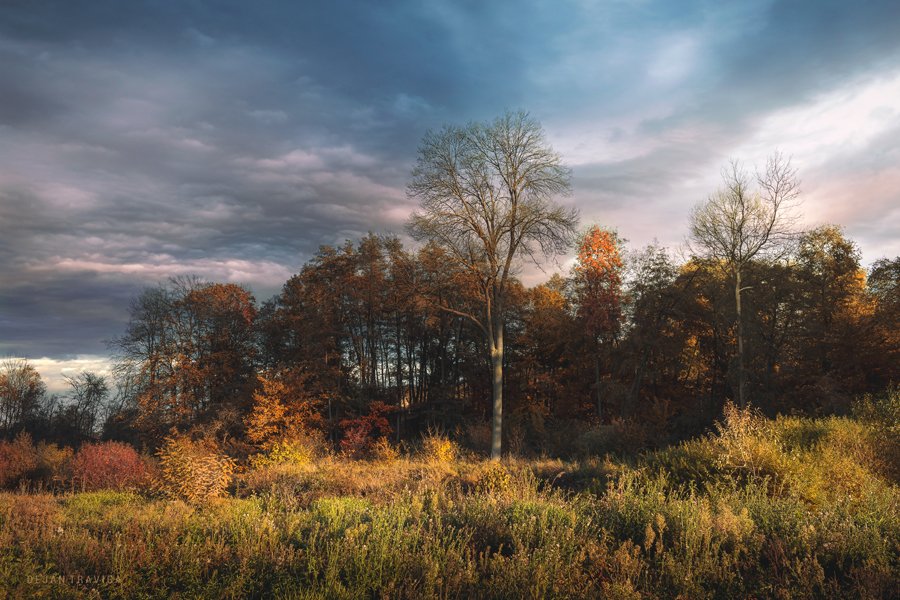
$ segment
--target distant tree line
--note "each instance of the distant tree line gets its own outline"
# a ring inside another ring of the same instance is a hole
[[[798,182],[788,160],[775,154],[755,179],[735,163],[724,174],[725,185],[691,213],[692,257],[679,262],[660,245],[630,250],[613,230],[593,226],[575,236],[578,216],[553,204],[552,196],[568,192],[568,172],[546,143],[539,125],[520,112],[489,122],[426,135],[409,190],[422,204],[408,226],[422,246],[406,249],[397,237],[371,234],[339,247],[323,246],[273,299],[260,303],[243,286],[182,276],[146,290],[131,303],[128,327],[112,344],[116,369],[111,381],[88,372],[69,379],[71,392],[49,397],[36,371],[25,361],[6,361],[0,368],[0,433],[9,437],[24,429],[39,437],[72,443],[103,436],[153,448],[173,431],[212,437],[240,448],[270,444],[281,436],[312,436],[334,448],[356,446],[370,436],[410,441],[430,429],[441,429],[498,458],[501,447],[517,452],[564,453],[588,428],[643,432],[639,444],[658,444],[704,431],[719,416],[726,400],[752,404],[767,413],[845,413],[854,395],[882,390],[900,379],[900,257],[880,260],[864,271],[858,246],[835,225],[795,234],[788,209],[797,196]],[[575,266],[531,288],[515,276],[522,260],[560,253],[575,248]]]
[[[373,406],[385,407],[395,440],[414,438],[430,427],[465,434],[486,445],[491,408],[491,366],[484,333],[466,317],[443,310],[442,306],[478,308],[479,294],[465,274],[433,243],[411,252],[394,237],[371,235],[338,248],[324,247],[271,299],[261,304],[242,286],[181,277],[144,291],[132,304],[129,326],[115,343],[116,367],[114,382],[86,372],[70,380],[71,393],[49,397],[35,369],[24,360],[7,360],[0,367],[0,427],[8,438],[22,430],[69,443],[102,436],[153,446],[173,429],[203,431],[221,438],[244,439],[255,408],[275,400],[287,417],[295,413],[337,445],[344,434],[340,422],[370,414]],[[575,427],[577,422],[628,420],[640,423],[661,419],[670,438],[702,431],[718,416],[725,399],[737,398],[736,333],[733,283],[715,259],[691,259],[679,264],[660,246],[629,252],[615,235],[594,227],[583,236],[577,263],[567,278],[559,275],[530,288],[511,278],[505,305],[505,398],[508,426],[503,430],[514,450],[552,451],[552,432]],[[824,226],[802,234],[777,260],[750,261],[743,271],[746,393],[752,403],[766,412],[820,414],[846,411],[854,395],[879,390],[900,379],[900,258],[878,260],[868,272],[861,268],[859,249],[835,226]]]

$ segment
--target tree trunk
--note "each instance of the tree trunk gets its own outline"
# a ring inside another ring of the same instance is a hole
[[[649,352],[648,346],[644,344],[641,351],[641,355],[638,366],[636,367],[634,379],[630,390],[626,416],[631,415],[637,403],[648,358]]]
[[[738,366],[738,405],[743,408],[746,407],[744,364],[744,355],[743,332],[741,304],[741,270],[738,268],[735,273],[735,297],[737,328]]]
[[[594,373],[595,379],[594,384],[597,396],[596,404],[598,420],[602,425],[602,398],[601,389],[600,366],[600,362],[599,349],[595,355]]]
[[[491,347],[493,412],[491,450],[491,460],[497,460],[501,459],[502,439],[502,407],[503,385],[503,356],[504,352],[503,341],[503,323],[498,317],[492,326],[494,331]]]

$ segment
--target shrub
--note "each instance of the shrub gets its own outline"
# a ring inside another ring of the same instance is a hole
[[[146,483],[147,471],[143,460],[134,448],[121,442],[110,441],[98,444],[89,443],[82,446],[72,460],[72,474],[73,484],[83,490],[91,490],[110,489],[117,490],[134,489]]]
[[[250,459],[250,463],[253,468],[261,468],[279,465],[305,465],[310,463],[316,454],[311,440],[294,438],[282,440],[272,443],[268,451],[253,455]]]
[[[354,458],[366,458],[370,456],[373,444],[380,438],[386,438],[393,432],[386,416],[394,409],[382,402],[376,401],[369,406],[369,413],[355,418],[341,420],[340,425],[344,431],[344,436],[341,442],[341,450],[347,455]]]
[[[724,407],[724,420],[716,424],[717,432],[716,441],[719,451],[717,466],[721,469],[739,477],[750,479],[770,478],[775,483],[783,483],[789,474],[790,464],[780,442],[771,430],[771,422],[751,408],[740,409],[730,402]]]
[[[74,453],[71,447],[61,447],[55,444],[49,444],[41,441],[35,448],[38,460],[37,474],[44,482],[52,484],[61,484],[71,479]]]
[[[608,425],[600,425],[582,433],[576,442],[576,447],[582,456],[596,456],[608,453],[623,454],[632,454],[645,447],[647,439],[646,431],[634,421],[616,420]]]
[[[22,432],[13,441],[0,440],[0,487],[10,487],[18,484],[26,478],[38,465],[38,456],[31,437],[28,433]]]
[[[492,461],[486,467],[477,480],[476,489],[480,494],[501,494],[505,492],[510,488],[511,482],[511,477],[509,471],[499,462]]]
[[[204,502],[211,498],[223,496],[231,482],[236,462],[231,458],[219,452],[215,444],[208,441],[195,441],[186,436],[169,436],[157,453],[160,463],[163,490],[171,497],[178,498],[194,503]]]
[[[720,475],[720,470],[718,465],[719,449],[714,441],[707,437],[684,441],[677,445],[652,452],[643,458],[642,462],[648,467],[650,472],[656,472],[661,469],[670,475],[674,482],[683,485],[692,484],[702,484],[715,481]]]
[[[900,387],[893,386],[878,396],[866,395],[853,404],[853,415],[870,426],[875,438],[878,440],[883,465],[880,469],[886,475],[895,481],[900,481]]]
[[[425,460],[440,463],[448,463],[454,461],[457,457],[459,453],[459,449],[457,445],[445,435],[430,430],[429,433],[423,437],[422,444],[422,458]]]
[[[398,459],[400,455],[399,451],[385,436],[377,440],[371,445],[370,454],[372,459],[379,462],[392,462]]]

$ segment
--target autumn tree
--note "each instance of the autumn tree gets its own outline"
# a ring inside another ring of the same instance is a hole
[[[868,278],[868,289],[875,302],[875,310],[873,316],[872,334],[874,345],[877,349],[876,355],[871,357],[871,374],[875,388],[883,387],[891,383],[900,381],[900,256],[892,259],[880,259],[873,264]]]
[[[795,262],[796,275],[800,288],[799,308],[801,312],[797,347],[799,384],[807,388],[808,403],[820,406],[830,404],[829,408],[846,407],[851,395],[864,391],[864,373],[868,367],[858,361],[869,344],[872,332],[865,331],[872,320],[868,317],[875,309],[866,293],[866,275],[860,264],[861,254],[857,245],[846,237],[838,226],[826,225],[803,233],[799,239]]]
[[[786,409],[789,404],[796,404],[796,396],[786,397],[785,390],[789,386],[787,374],[793,372],[797,359],[803,353],[797,351],[803,340],[804,294],[800,273],[794,258],[783,261],[755,261],[746,271],[745,281],[753,290],[744,303],[745,321],[744,326],[746,338],[750,341],[746,359],[748,387],[752,387],[755,400],[760,408],[774,412]]]
[[[189,420],[209,423],[218,420],[223,426],[232,427],[240,424],[242,411],[246,410],[250,393],[254,386],[254,359],[256,351],[253,327],[257,312],[254,298],[248,290],[237,284],[210,283],[192,287],[177,304],[179,311],[179,333],[178,370],[182,377],[182,392],[185,396],[183,406],[191,411]]]
[[[157,415],[162,416],[172,395],[171,386],[175,364],[166,358],[171,356],[173,344],[173,333],[171,325],[172,307],[175,298],[172,290],[162,285],[146,289],[132,300],[129,308],[130,318],[124,334],[110,343],[111,349],[114,354],[114,374],[127,394],[117,415],[113,417],[118,429],[125,430],[138,425],[140,418],[153,414],[151,424]],[[161,427],[154,433],[162,435],[166,430]],[[122,421],[127,418],[128,424]]]
[[[623,264],[620,251],[621,242],[615,233],[595,225],[586,231],[579,241],[573,275],[576,311],[593,356],[594,388],[596,395],[596,409],[599,420],[603,417],[602,403],[601,368],[602,355],[617,338],[621,324],[622,308],[622,276]]]
[[[138,424],[150,441],[156,442],[173,427],[184,429],[201,425],[233,429],[242,425],[242,411],[246,410],[253,385],[254,360],[256,349],[254,330],[256,311],[255,301],[249,291],[235,284],[212,284],[190,276],[169,280],[169,285],[146,289],[132,304],[131,318],[125,334],[112,344],[116,354],[116,374],[129,382],[127,388],[138,411]]]
[[[724,186],[692,210],[690,218],[690,230],[692,249],[698,254],[717,261],[732,279],[734,294],[737,352],[737,402],[744,407],[748,401],[745,391],[746,379],[744,369],[744,330],[741,301],[744,288],[742,277],[751,261],[781,248],[791,232],[792,221],[790,211],[799,194],[799,181],[789,159],[776,152],[769,158],[763,171],[757,173],[754,186],[751,178],[738,162],[734,161],[723,172]]]
[[[574,416],[580,407],[571,384],[576,379],[572,363],[573,346],[572,341],[579,329],[579,325],[573,315],[573,310],[568,292],[568,281],[558,274],[554,274],[548,281],[525,291],[522,321],[522,331],[518,337],[519,352],[521,356],[520,373],[526,398],[544,407],[549,414]]]
[[[804,295],[804,334],[815,360],[815,372],[826,373],[832,369],[833,348],[836,321],[854,295],[864,291],[865,275],[860,266],[861,254],[856,244],[846,238],[839,227],[829,225],[820,227],[804,233],[800,236],[796,260],[796,267]]]
[[[676,349],[669,358],[670,363],[665,369],[676,373],[678,390],[674,395],[683,399],[683,410],[690,410],[702,419],[710,417],[709,413],[718,408],[716,401],[724,396],[729,352],[730,333],[733,329],[733,296],[729,291],[728,275],[717,262],[695,258],[680,266],[673,286],[676,299],[672,313],[672,323],[668,331],[674,339]]]
[[[46,388],[38,372],[27,360],[10,358],[0,362],[0,435],[9,435],[22,428],[39,407],[39,403],[45,394]]]
[[[551,149],[539,124],[524,112],[508,113],[490,123],[473,123],[464,127],[448,126],[439,131],[427,133],[420,146],[418,158],[407,193],[420,201],[420,208],[409,220],[408,229],[416,240],[432,240],[447,251],[450,259],[465,270],[478,289],[482,305],[480,315],[447,307],[468,319],[481,329],[487,339],[492,369],[492,407],[493,413],[491,458],[500,459],[502,438],[504,329],[504,305],[508,285],[518,258],[560,254],[568,249],[577,221],[576,211],[555,205],[553,197],[570,191],[569,174],[558,155]]]
[[[300,382],[289,380],[295,373],[289,372],[285,374],[262,374],[258,375],[259,385],[252,395],[253,401],[252,409],[246,420],[247,439],[265,449],[280,441],[291,440],[311,434],[321,426],[320,399]]]

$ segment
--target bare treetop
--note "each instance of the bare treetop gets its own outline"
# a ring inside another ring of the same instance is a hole
[[[463,127],[447,126],[439,131],[426,133],[419,150],[419,157],[408,188],[408,195],[419,199],[421,207],[411,218],[408,229],[416,239],[432,239],[447,249],[464,265],[485,280],[505,282],[514,258],[519,252],[535,260],[537,252],[547,255],[562,254],[570,248],[577,219],[576,211],[552,204],[552,197],[569,193],[569,170],[563,166],[560,157],[548,146],[541,126],[524,112],[506,114],[490,124],[476,123]]]
[[[792,237],[794,220],[791,211],[799,195],[799,181],[789,159],[776,152],[768,158],[764,171],[756,174],[757,189],[751,189],[750,178],[737,161],[733,161],[723,172],[724,187],[693,209],[689,220],[694,253],[720,261],[733,277],[736,317],[738,401],[743,407],[747,402],[744,363],[744,343],[742,313],[742,272],[753,259],[768,254],[784,252],[787,248],[786,241]]]
[[[754,190],[749,175],[739,162],[733,160],[723,172],[724,186],[692,210],[690,221],[692,250],[698,254],[723,261],[731,269],[739,268],[762,253],[779,250],[792,235],[795,219],[791,212],[799,195],[799,185],[796,169],[792,167],[790,159],[776,152],[768,158],[764,171],[756,173]]]
[[[503,373],[503,343],[505,290],[516,258],[523,255],[537,262],[537,255],[559,255],[571,248],[578,219],[576,210],[554,204],[553,197],[570,191],[570,173],[546,141],[542,128],[524,112],[507,113],[490,124],[474,123],[464,127],[448,126],[439,131],[426,134],[419,149],[419,157],[408,188],[409,197],[419,198],[421,209],[412,215],[407,228],[416,239],[433,241],[445,248],[461,267],[470,273],[478,286],[484,311],[480,316],[443,306],[444,310],[469,318],[487,335],[492,362],[493,418],[491,457],[499,460],[501,448]]]

